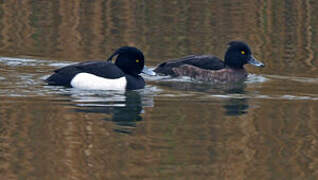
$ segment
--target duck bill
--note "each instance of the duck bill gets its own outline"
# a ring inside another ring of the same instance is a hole
[[[248,61],[248,64],[255,65],[253,66],[260,67],[264,67],[265,65],[261,62],[257,60],[256,60],[252,55]]]
[[[153,76],[157,75],[156,74],[156,73],[145,66],[144,67],[142,71],[142,73]]]

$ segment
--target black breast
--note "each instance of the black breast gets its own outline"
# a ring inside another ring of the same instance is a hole
[[[126,89],[128,90],[132,90],[141,89],[145,87],[145,83],[144,79],[140,76],[139,75],[135,76],[130,75],[128,74],[125,75],[127,82]]]
[[[171,60],[169,60],[160,64],[156,67],[154,71],[159,74],[163,75],[167,75],[176,76],[175,71],[174,73],[173,68],[175,69],[185,64],[192,65],[199,68],[209,70],[216,70],[223,69],[224,67],[224,62],[218,58],[212,55],[199,55],[201,56],[194,55],[190,55],[192,56],[187,56],[182,58]]]

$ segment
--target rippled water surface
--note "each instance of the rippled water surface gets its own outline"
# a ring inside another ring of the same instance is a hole
[[[76,1],[1,1],[0,9],[0,179],[318,179],[318,59],[317,32],[318,2],[311,0],[275,1],[271,0],[223,1],[120,1],[116,0]],[[244,40],[250,45],[256,58],[265,63],[266,67],[262,69],[246,66],[250,74],[244,83],[219,85],[196,82],[187,78],[154,77],[144,76],[147,82],[146,89],[135,91],[88,91],[69,88],[47,86],[44,80],[57,68],[87,60],[105,59],[118,47],[126,45],[139,47],[146,55],[146,64],[151,67],[165,60],[193,54],[214,54],[223,58],[227,42],[232,40]]]

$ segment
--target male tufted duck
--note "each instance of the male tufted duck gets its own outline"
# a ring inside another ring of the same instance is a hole
[[[196,80],[203,81],[218,83],[230,82],[237,81],[245,80],[248,74],[243,66],[246,64],[251,64],[258,67],[264,67],[264,64],[258,61],[252,56],[252,52],[247,44],[241,41],[231,41],[225,55],[224,61],[212,55],[201,55],[199,56],[193,55],[161,63],[156,67],[154,71],[160,75],[183,76],[188,76]]]
[[[138,74],[143,73],[150,75],[155,75],[155,73],[147,68],[144,64],[144,56],[142,52],[138,49],[134,47],[125,46],[118,49],[109,57],[107,61],[89,61],[67,66],[59,69],[55,70],[54,74],[52,75],[46,80],[49,85],[58,85],[62,86],[78,88],[82,89],[99,90],[131,90],[140,89],[144,88],[145,84],[144,79]],[[115,64],[111,62],[113,57],[118,55]]]

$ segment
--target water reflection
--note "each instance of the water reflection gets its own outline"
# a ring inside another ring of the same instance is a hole
[[[38,4],[30,0],[26,0],[20,3],[13,1],[3,1],[0,5],[0,54],[14,57],[22,55],[29,55],[57,59],[81,60],[94,59],[105,59],[105,55],[117,48],[124,45],[136,46],[143,50],[148,60],[153,64],[157,64],[166,60],[192,54],[206,54],[211,53],[223,58],[226,43],[232,40],[239,39],[244,40],[250,44],[256,57],[265,60],[268,68],[263,70],[251,69],[251,71],[278,74],[297,74],[304,76],[317,75],[316,67],[317,63],[316,46],[314,46],[317,23],[313,17],[317,17],[316,4],[310,1],[306,1],[280,2],[271,0],[267,1],[222,2],[208,1],[165,1],[161,2],[100,0],[90,1],[78,1],[65,2],[60,0],[56,1],[44,1]]]
[[[223,106],[225,110],[225,115],[230,116],[239,116],[248,113],[248,109],[249,107],[247,98],[241,97],[243,98],[230,98],[224,101],[224,105]],[[227,89],[226,92],[228,94],[238,94],[243,95],[247,93],[245,90],[247,84],[243,83],[242,82],[241,86],[232,87],[231,89]]]
[[[143,94],[143,90],[139,91],[112,91],[101,94],[95,95],[97,94],[72,94],[72,101],[75,102],[75,106],[74,110],[77,112],[94,113],[101,114],[105,114],[104,120],[113,122],[118,125],[115,129],[116,132],[127,133],[131,133],[131,128],[136,127],[137,123],[143,120],[142,114],[146,111],[143,110],[144,107],[154,107],[153,95],[147,95]]]
[[[223,92],[232,93],[236,92],[238,93],[242,93],[246,87],[246,86],[245,82],[239,82],[231,83],[233,82],[227,83],[215,83],[199,82],[195,80],[191,80],[190,78],[186,77],[180,77],[174,78],[167,76],[163,77],[165,78],[158,77],[152,78],[154,77],[146,78],[152,80],[154,84],[166,87],[180,91],[190,91],[216,93]]]
[[[248,101],[245,97],[245,99],[238,99],[232,98],[228,100],[227,100],[223,106],[226,111],[225,112],[226,115],[229,116],[237,116],[245,114],[248,112],[249,104],[248,106]]]
[[[192,81],[187,82],[187,79],[184,79],[184,81],[176,81],[172,80],[175,78],[168,78],[162,81],[156,82],[156,84],[176,90],[186,92],[184,91],[204,92],[210,94],[216,94],[219,96],[226,96],[230,98],[225,98],[223,102],[223,107],[225,111],[225,115],[230,116],[239,116],[248,113],[248,109],[249,107],[248,103],[248,99],[246,96],[247,93],[245,89],[246,89],[247,85],[245,82],[230,83],[222,84],[216,84],[204,83],[190,82]],[[235,97],[231,98],[231,95],[234,95],[235,93]]]

